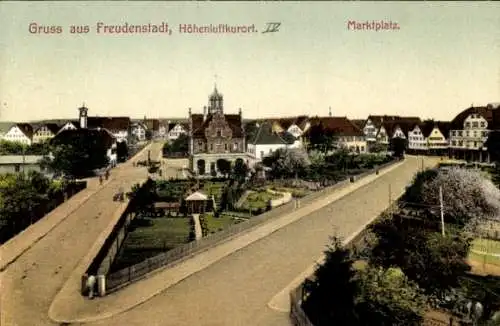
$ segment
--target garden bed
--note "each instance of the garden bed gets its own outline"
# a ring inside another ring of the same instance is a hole
[[[241,206],[241,209],[245,210],[266,209],[268,206],[270,200],[278,199],[283,196],[279,194],[274,194],[264,190],[257,191],[251,192]]]
[[[129,266],[143,261],[158,254],[172,249],[178,246],[189,242],[189,235],[192,228],[191,223],[191,217],[178,217],[174,218],[137,218],[132,225],[111,268],[111,272],[116,271]]]
[[[209,234],[212,234],[217,232],[222,231],[229,226],[234,225],[232,224],[237,224],[243,221],[243,219],[236,218],[232,216],[223,213],[216,217],[210,213],[200,216],[200,221],[202,225],[202,230],[205,236]]]

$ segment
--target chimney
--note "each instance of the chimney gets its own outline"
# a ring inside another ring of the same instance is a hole
[[[332,115],[332,111],[330,106],[329,108],[329,115],[331,118]]]
[[[239,111],[238,111],[241,118],[242,114],[242,110],[243,109],[239,108]]]
[[[207,115],[207,106],[204,106],[203,109],[203,119],[205,122]]]

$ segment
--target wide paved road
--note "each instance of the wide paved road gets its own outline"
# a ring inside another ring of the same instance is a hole
[[[180,326],[185,325],[229,326],[250,325],[266,326],[289,325],[288,314],[275,311],[267,307],[267,303],[279,292],[320,257],[328,242],[329,236],[336,231],[341,235],[348,235],[356,231],[364,223],[377,215],[387,207],[389,200],[389,184],[393,195],[399,195],[412,178],[415,172],[421,168],[422,161],[408,157],[404,164],[341,199],[226,257],[202,271],[191,276],[148,301],[125,313],[103,320],[85,325],[119,326],[166,325]]]
[[[111,180],[98,192],[38,242],[15,261],[0,275],[1,279],[0,325],[5,326],[10,325],[23,326],[54,325],[49,319],[47,313],[52,301],[78,263],[88,252],[99,235],[109,224],[112,216],[120,204],[112,201],[113,194],[121,187],[127,191],[133,184],[144,181],[148,175],[146,167],[133,167],[131,161],[119,165],[111,171]],[[151,159],[156,160],[160,153],[162,143],[153,143],[150,148],[151,152]],[[132,160],[134,161],[147,159],[147,150]],[[176,169],[166,169],[167,173],[177,174]],[[93,180],[92,187],[96,184]]]

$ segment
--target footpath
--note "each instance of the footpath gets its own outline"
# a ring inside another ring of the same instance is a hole
[[[353,183],[348,184],[292,212],[263,223],[193,256],[189,257],[176,265],[153,272],[146,278],[140,281],[132,283],[120,290],[107,296],[90,300],[83,298],[79,292],[79,281],[86,268],[86,259],[74,270],[72,275],[53,301],[49,311],[49,317],[52,321],[60,323],[83,323],[105,319],[131,309],[137,306],[193,274],[200,271],[223,258],[282,228],[287,225],[294,222],[368,184],[383,175],[401,166],[405,162],[399,162],[380,171],[380,173],[367,176]],[[99,248],[93,247],[88,257],[94,255]]]
[[[5,243],[0,248],[0,272],[4,271],[7,267],[25,252],[44,237],[52,230],[74,212],[87,202],[90,198],[106,188],[111,181],[115,180],[116,172],[113,172],[108,180],[104,181],[101,186],[97,177],[85,179],[87,182],[87,187],[57,207],[46,215],[41,219]],[[122,164],[131,164],[130,161],[136,161],[138,157],[151,147],[148,145],[136,154],[128,161]],[[122,166],[120,164],[114,171],[119,171]]]

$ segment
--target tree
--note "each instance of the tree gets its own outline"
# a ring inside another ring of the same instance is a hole
[[[153,205],[157,198],[156,187],[156,183],[152,179],[148,178],[142,185],[138,184],[134,185],[129,193],[127,193],[127,197],[130,198],[131,203],[131,207],[134,207],[135,211],[142,215],[146,215],[153,212]]]
[[[343,248],[340,238],[332,237],[330,244],[325,252],[325,262],[317,267],[314,274],[314,279],[308,283],[307,289],[309,293],[303,303],[303,308],[306,313],[313,324],[317,326],[332,325],[346,326],[357,325],[357,318],[355,310],[355,301],[358,285],[354,278],[355,272],[353,265],[354,262],[348,249]]]
[[[470,268],[466,262],[471,240],[462,234],[442,236],[439,232],[430,232],[421,226],[408,219],[400,219],[384,218],[379,222],[371,226],[371,230],[375,235],[377,239],[376,243],[372,250],[370,258],[370,265],[379,266],[386,268],[399,267],[409,279],[413,280],[423,289],[429,293],[440,294],[457,285],[459,280]]]
[[[371,144],[369,147],[369,151],[372,153],[379,153],[386,152],[387,150],[387,146],[381,143],[376,142],[376,143]]]
[[[82,129],[78,130],[70,130],[64,131],[51,140],[51,154],[44,159],[44,163],[52,170],[57,173],[62,173],[77,177],[84,177],[92,174],[93,170],[103,168],[109,164],[109,159],[107,155],[108,147],[110,147],[111,137],[104,131]]]
[[[323,125],[321,121],[320,123],[314,125],[310,127],[308,134],[308,139],[311,149],[316,149],[324,153],[326,153],[335,147],[334,145],[332,133],[327,130]]]
[[[145,137],[147,141],[148,139],[148,141],[152,139],[153,137],[153,132],[151,130],[147,129],[145,132]]]
[[[227,176],[231,171],[231,164],[228,160],[224,159],[218,159],[216,162],[217,168],[223,175]]]
[[[181,134],[181,135],[171,143],[167,143],[164,147],[164,153],[188,153],[189,151],[189,137],[185,134]]]
[[[403,138],[399,137],[397,137],[391,139],[391,150],[393,151],[393,155],[396,157],[402,157],[404,154],[407,148],[407,140]]]
[[[23,150],[25,150],[26,146],[21,143],[17,142],[8,141],[4,140],[0,140],[0,155],[21,155],[23,154]]]
[[[437,177],[438,173],[438,169],[427,169],[427,170],[419,172],[415,175],[411,184],[406,190],[403,196],[403,200],[408,203],[412,204],[416,204],[417,206],[421,205],[424,201],[423,196],[423,185],[433,181]]]
[[[306,169],[311,164],[308,156],[306,152],[302,149],[288,149],[280,148],[274,152],[271,156],[264,160],[263,161],[264,164],[272,169],[272,174],[276,177],[287,177],[298,176],[298,174],[303,173]]]
[[[118,161],[123,162],[127,160],[129,155],[128,147],[126,142],[122,141],[117,143],[117,155]]]
[[[244,181],[246,178],[249,170],[248,167],[242,159],[236,159],[233,169],[234,178],[240,182],[240,183],[244,182]]]
[[[435,178],[431,178],[423,183],[421,192],[422,204],[432,208],[430,211],[435,216],[439,216],[440,212],[439,207],[439,189],[442,189],[445,218],[446,222],[462,225],[466,225],[472,223],[476,223],[485,218],[498,218],[500,211],[500,189],[478,171],[469,169],[456,168],[452,168],[448,170],[440,170]]]
[[[414,282],[410,281],[399,269],[395,268],[384,269],[379,267],[374,267],[370,266],[359,273],[360,288],[360,292],[357,297],[356,308],[357,314],[360,318],[358,325],[374,326],[381,325],[394,326],[421,325],[426,307],[426,297]]]
[[[250,141],[254,139],[258,130],[258,122],[256,121],[250,121],[246,123],[245,123],[244,127],[246,139]]]

